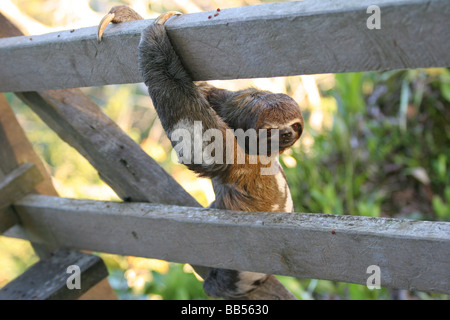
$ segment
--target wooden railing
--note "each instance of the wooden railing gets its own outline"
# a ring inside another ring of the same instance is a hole
[[[367,284],[369,266],[378,265],[381,271],[381,285],[392,288],[450,293],[450,223],[350,216],[297,213],[246,213],[202,208],[192,197],[89,99],[77,87],[137,82],[142,80],[137,69],[137,47],[141,30],[151,21],[145,20],[109,26],[102,42],[97,44],[95,27],[36,36],[22,36],[0,39],[0,91],[13,91],[64,140],[84,155],[98,171],[103,180],[126,202],[122,203],[59,198],[54,191],[35,194],[22,197],[24,193],[35,186],[23,175],[34,176],[31,165],[19,166],[24,162],[35,162],[48,185],[48,177],[36,157],[18,157],[17,146],[6,132],[12,130],[5,117],[0,123],[4,138],[0,144],[0,155],[13,159],[10,166],[0,164],[0,200],[0,231],[6,235],[30,240],[36,248],[68,248],[78,250],[89,250],[191,263],[195,265]],[[195,80],[251,78],[303,74],[428,67],[450,66],[449,7],[446,0],[424,1],[415,0],[399,1],[379,0],[377,4],[381,10],[381,29],[367,29],[368,9],[373,1],[309,1],[289,2],[222,10],[217,18],[208,19],[208,12],[179,16],[166,25],[175,48]],[[0,32],[0,36],[17,36],[9,27]],[[9,106],[3,101],[1,109],[8,113]],[[0,26],[8,24],[1,15]]]

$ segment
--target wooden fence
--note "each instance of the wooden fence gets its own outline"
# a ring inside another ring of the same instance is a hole
[[[21,36],[19,31],[0,14],[0,92],[13,91],[63,139],[81,153],[98,171],[103,180],[126,202],[122,203],[59,198],[42,164],[24,135],[5,99],[0,98],[0,230],[4,235],[30,240],[43,260],[0,291],[0,298],[76,298],[86,291],[74,296],[56,281],[47,295],[19,295],[31,275],[43,274],[42,287],[50,275],[43,275],[52,259],[60,266],[65,253],[49,254],[57,248],[94,251],[161,259],[208,267],[215,267],[366,284],[369,265],[380,266],[382,286],[401,289],[450,293],[450,223],[303,213],[246,213],[202,208],[192,197],[89,99],[77,87],[136,82],[141,81],[137,66],[137,46],[141,31],[150,21],[138,21],[108,26],[103,42],[97,44],[95,27],[36,36]],[[183,61],[196,80],[249,78],[303,74],[450,66],[449,9],[447,0],[424,1],[414,0],[397,1],[378,0],[381,11],[381,29],[368,29],[366,24],[369,15],[366,10],[373,2],[365,0],[337,1],[310,1],[278,3],[224,10],[215,19],[208,19],[208,12],[180,16],[166,24],[168,33]],[[67,255],[90,271],[91,298],[97,293],[107,298],[115,298],[105,280],[94,286],[106,276],[93,256],[68,251]],[[280,298],[276,291],[259,298]],[[24,195],[33,189],[33,194]]]

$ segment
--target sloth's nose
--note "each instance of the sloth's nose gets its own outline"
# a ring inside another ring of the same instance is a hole
[[[283,138],[290,138],[292,135],[292,131],[288,128],[284,129],[283,128],[280,132],[280,136]]]

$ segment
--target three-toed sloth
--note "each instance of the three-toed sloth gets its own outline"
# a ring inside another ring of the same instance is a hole
[[[211,179],[216,198],[212,208],[246,211],[277,212],[293,212],[293,204],[287,182],[281,166],[278,161],[278,154],[290,147],[298,140],[305,125],[298,104],[286,94],[276,94],[251,88],[234,92],[218,88],[205,83],[194,83],[173,48],[164,26],[165,21],[173,14],[167,13],[162,15],[142,32],[139,48],[139,68],[163,127],[175,150],[180,150],[179,145],[182,141],[179,136],[180,129],[193,133],[196,121],[200,122],[202,134],[211,129],[222,134],[215,134],[214,139],[223,139],[219,145],[230,146],[229,133],[227,142],[227,131],[241,129],[245,131],[254,130],[257,134],[257,144],[268,148],[256,148],[256,154],[249,153],[249,146],[243,145],[235,140],[232,148],[223,149],[223,161],[208,161],[204,158],[200,163],[193,161],[184,161],[188,168],[200,175]],[[204,279],[204,290],[209,296],[228,298],[241,298],[254,290],[267,279],[268,275],[259,273],[212,268]],[[192,138],[192,145],[201,143],[201,151],[206,142],[200,139],[195,140],[195,134],[187,136]],[[273,140],[277,142],[278,150],[271,150]],[[180,158],[186,158],[185,150],[179,153]],[[271,168],[270,173],[262,174],[262,170]],[[241,155],[246,161],[237,161]],[[233,152],[230,162],[229,154]],[[194,159],[194,153],[189,159]]]

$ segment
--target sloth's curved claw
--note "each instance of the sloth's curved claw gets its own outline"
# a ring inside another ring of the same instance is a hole
[[[141,20],[143,19],[138,13],[129,7],[124,5],[120,5],[112,7],[108,14],[103,17],[100,22],[98,27],[97,34],[97,38],[98,42],[101,42],[103,34],[105,29],[109,23],[119,23],[128,21]]]
[[[164,25],[169,18],[175,15],[179,15],[183,14],[177,11],[169,11],[160,15],[154,22],[156,24]]]
[[[101,42],[104,31],[107,25],[113,21],[115,17],[115,13],[112,13],[110,12],[102,18],[99,24],[97,32],[97,40],[99,44]]]

